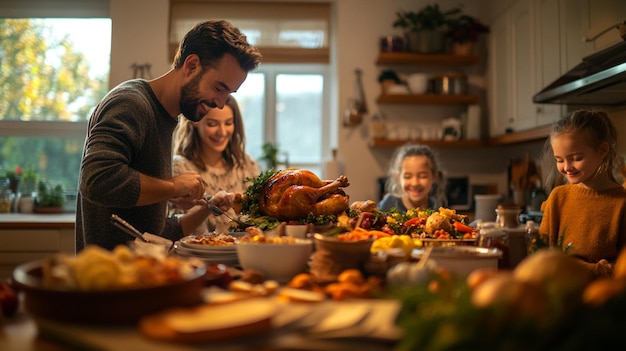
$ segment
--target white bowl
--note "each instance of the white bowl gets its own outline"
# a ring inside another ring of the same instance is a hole
[[[426,93],[428,86],[428,76],[425,74],[412,74],[407,77],[407,82],[409,89],[412,94],[422,94]]]
[[[241,242],[237,244],[237,253],[241,267],[244,269],[256,270],[264,274],[266,279],[270,279],[275,280],[281,283],[286,283],[296,275],[307,271],[309,258],[311,254],[313,246],[312,240],[290,238],[295,241],[291,243],[270,243],[248,242]]]
[[[294,224],[296,225],[287,224],[285,227],[285,234],[288,236],[296,238],[305,239],[307,238],[307,234],[309,233],[309,229],[310,225],[308,224]]]
[[[440,267],[447,269],[461,277],[467,277],[473,271],[479,268],[489,268],[498,269],[498,261],[502,256],[502,251],[494,248],[487,248],[465,245],[456,245],[454,246],[434,246],[432,251],[428,259],[434,261]],[[412,257],[419,260],[426,251],[423,249],[417,249],[412,252]]]

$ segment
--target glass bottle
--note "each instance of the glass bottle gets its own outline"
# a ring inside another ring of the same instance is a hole
[[[537,226],[535,222],[531,220],[530,220],[528,221],[527,221],[525,226],[526,230],[526,240],[527,254],[532,254],[535,250],[536,252],[537,246],[538,236],[539,234]]]

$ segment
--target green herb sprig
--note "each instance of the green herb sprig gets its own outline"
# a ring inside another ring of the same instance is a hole
[[[253,178],[247,177],[244,182],[251,183],[244,192],[242,202],[242,214],[246,214],[252,217],[256,217],[261,216],[259,204],[260,202],[260,198],[263,188],[270,178],[279,172],[278,170],[270,169]]]

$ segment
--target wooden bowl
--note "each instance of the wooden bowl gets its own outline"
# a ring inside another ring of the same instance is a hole
[[[337,267],[341,270],[352,268],[361,269],[371,256],[370,250],[374,240],[347,241],[339,240],[333,237],[328,237],[318,233],[314,234],[316,251],[327,252],[331,260],[335,261]]]
[[[183,307],[196,305],[203,302],[202,291],[205,281],[206,267],[198,267],[188,280],[151,287],[85,291],[49,288],[43,285],[42,261],[34,261],[18,266],[13,273],[13,280],[18,290],[22,291],[24,295],[23,303],[26,310],[32,317],[65,322],[92,324],[125,324],[135,323],[142,317],[172,307]]]

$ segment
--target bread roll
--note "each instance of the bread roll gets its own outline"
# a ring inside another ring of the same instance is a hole
[[[269,300],[256,298],[227,304],[213,305],[205,304],[191,308],[170,310],[143,318],[140,322],[139,327],[142,334],[148,337],[165,341],[194,344],[225,340],[270,332],[272,327],[271,319],[277,312],[277,306]]]

